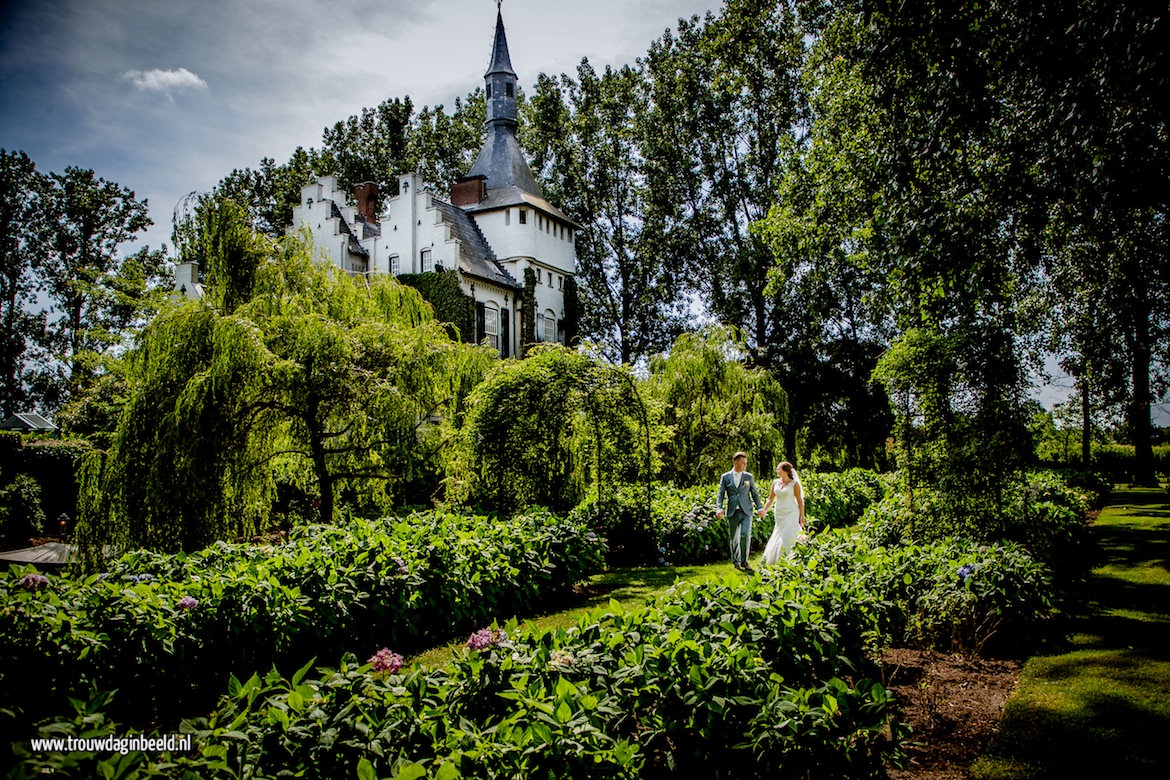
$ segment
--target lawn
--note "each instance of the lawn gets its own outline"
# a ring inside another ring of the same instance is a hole
[[[581,586],[571,608],[550,613],[530,619],[525,623],[542,630],[552,630],[573,626],[587,613],[614,600],[625,606],[643,605],[653,596],[663,592],[680,580],[694,582],[716,579],[733,574],[735,570],[729,561],[717,564],[626,568],[615,569],[595,575]],[[427,666],[437,667],[446,666],[453,654],[465,646],[465,638],[451,643],[433,648],[409,659]]]
[[[1111,505],[1103,510],[1094,527],[1105,557],[1090,579],[1089,609],[1075,624],[1067,646],[1059,653],[1031,658],[1024,667],[1018,689],[1005,708],[1001,729],[986,755],[973,765],[971,777],[986,780],[1086,777],[1106,773],[1130,779],[1170,777],[1170,751],[1165,743],[1170,730],[1170,498],[1163,490],[1116,490]]]

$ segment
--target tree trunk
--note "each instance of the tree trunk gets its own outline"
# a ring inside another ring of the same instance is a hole
[[[1082,423],[1081,434],[1081,458],[1082,466],[1087,469],[1091,467],[1091,416],[1090,391],[1088,379],[1080,379]]]
[[[1132,479],[1135,486],[1157,487],[1158,483],[1154,467],[1152,441],[1150,371],[1151,363],[1151,352],[1149,318],[1144,316],[1135,317],[1134,348],[1132,358],[1132,392],[1129,409],[1129,420],[1135,455]],[[1139,313],[1146,308],[1141,306]]]

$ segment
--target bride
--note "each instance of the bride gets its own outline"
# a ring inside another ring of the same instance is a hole
[[[801,483],[791,462],[783,461],[776,468],[777,479],[772,482],[768,498],[764,507],[765,512],[774,506],[774,529],[764,551],[764,564],[772,565],[783,555],[790,554],[798,535],[805,524],[804,498]]]

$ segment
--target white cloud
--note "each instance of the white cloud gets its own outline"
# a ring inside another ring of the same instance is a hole
[[[200,77],[185,68],[181,67],[176,69],[168,70],[153,69],[148,71],[132,70],[125,72],[124,78],[129,79],[140,91],[156,91],[165,94],[169,97],[175,92],[187,90],[204,90],[208,88],[207,83]]]

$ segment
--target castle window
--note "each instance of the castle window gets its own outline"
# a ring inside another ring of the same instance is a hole
[[[422,272],[429,272],[434,270],[431,248],[423,248],[420,253],[420,264]]]
[[[401,265],[400,256],[397,254],[392,254],[389,259],[390,274],[397,276],[401,273]]]
[[[505,212],[505,226],[509,226],[510,224],[510,209],[506,209]]]
[[[556,318],[554,313],[550,310],[546,310],[543,316],[541,341],[552,342],[556,340]]]
[[[514,96],[514,90],[512,82],[506,82],[505,86],[506,88],[506,97],[510,98]]]
[[[519,224],[526,224],[527,220],[527,210],[522,208],[519,211]]]
[[[484,309],[484,337],[493,348],[499,350],[499,310],[488,304]]]
[[[492,96],[492,88],[490,83],[489,82],[486,86],[486,98],[490,100]]]

